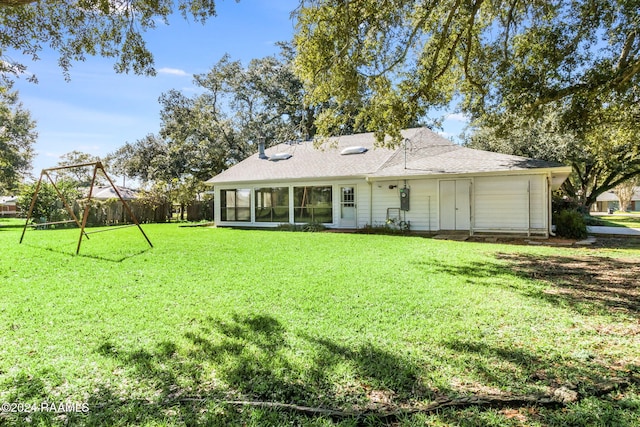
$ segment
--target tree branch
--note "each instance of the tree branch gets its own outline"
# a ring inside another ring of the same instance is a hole
[[[614,378],[592,386],[588,394],[581,395],[566,387],[560,387],[552,390],[549,394],[539,395],[521,395],[509,396],[481,394],[459,397],[453,397],[441,396],[432,403],[422,406],[413,406],[401,409],[386,411],[382,410],[348,411],[305,406],[276,402],[240,400],[232,400],[219,402],[223,404],[241,407],[253,407],[283,410],[309,416],[322,416],[334,419],[360,419],[372,417],[381,422],[393,422],[408,416],[416,414],[428,414],[450,408],[461,409],[472,407],[491,408],[515,408],[533,406],[539,407],[558,408],[573,404],[589,397],[602,397],[615,391],[623,391],[635,384],[640,384],[640,377],[632,373],[628,378]],[[179,402],[204,402],[209,400],[204,398],[181,398]]]
[[[511,3],[507,16],[507,20],[504,26],[505,28],[505,35],[503,43],[503,47],[504,61],[508,60],[508,45],[510,37],[509,36],[509,31],[511,26],[514,21],[514,12],[519,0],[516,0]]]
[[[549,91],[544,95],[540,96],[532,105],[532,109],[567,97],[585,91],[590,91],[600,87],[607,87],[611,89],[615,89],[625,85],[634,77],[640,73],[640,59],[628,63],[624,68],[619,70],[610,78],[600,78],[588,83],[579,83],[556,90]]]
[[[622,69],[626,66],[628,58],[630,54],[637,34],[637,30],[632,30],[627,36],[621,53],[616,67],[618,70]]]
[[[464,63],[464,71],[466,79],[474,86],[476,86],[482,93],[483,89],[481,84],[476,81],[472,76],[470,72],[468,67],[471,53],[472,41],[472,31],[474,27],[475,22],[475,18],[480,6],[483,2],[483,0],[479,0],[474,3],[474,7],[467,26],[467,46],[465,54]]]

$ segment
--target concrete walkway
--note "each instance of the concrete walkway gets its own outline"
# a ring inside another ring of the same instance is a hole
[[[600,235],[605,235],[628,236],[640,236],[640,229],[634,228],[619,227],[601,226],[587,226],[587,230],[589,234]]]

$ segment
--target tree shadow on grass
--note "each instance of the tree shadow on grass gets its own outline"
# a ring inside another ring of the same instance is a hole
[[[424,385],[425,374],[434,369],[429,360],[414,360],[370,343],[350,344],[327,338],[291,333],[274,317],[262,314],[252,315],[233,314],[228,318],[209,318],[195,322],[179,341],[160,341],[150,346],[130,347],[106,340],[93,351],[115,363],[116,367],[108,379],[97,383],[84,400],[89,412],[12,414],[5,421],[16,424],[73,425],[240,425],[244,424],[265,425],[301,424],[307,417],[293,411],[237,405],[231,401],[259,401],[356,411],[363,413],[380,413],[433,400],[438,397],[471,394],[477,390],[461,388],[458,383],[432,391]],[[600,371],[590,365],[569,363],[565,360],[550,360],[547,355],[533,353],[525,349],[494,346],[480,342],[451,339],[443,343],[452,358],[460,358],[482,387],[488,386],[519,391],[537,387],[561,385],[572,379],[595,384],[600,378]],[[45,378],[24,375],[5,385],[13,388],[10,398],[16,401],[52,401]],[[344,425],[383,425],[384,421],[356,417],[339,421]],[[464,410],[480,424],[491,421],[483,410]],[[608,410],[623,420],[618,424],[626,427],[627,412],[611,403]],[[460,416],[460,410],[449,409],[434,417],[445,420]],[[588,392],[588,387],[582,386],[581,391]],[[559,416],[554,411],[549,417]]]
[[[605,366],[596,362],[577,358],[573,360],[571,355],[556,356],[549,354],[537,354],[524,347],[511,347],[496,345],[491,345],[483,342],[460,339],[450,339],[444,344],[457,355],[466,366],[465,370],[478,379],[480,384],[486,384],[507,390],[517,384],[521,392],[540,393],[545,388],[553,388],[565,387],[574,388],[584,394],[592,394],[595,385],[603,383],[606,377],[611,375],[611,371]]]
[[[616,315],[622,314],[640,318],[640,264],[638,260],[588,256],[566,256],[538,255],[518,253],[499,253],[496,258],[507,263],[497,261],[477,262],[460,265],[448,262],[424,264],[427,268],[462,278],[468,283],[490,286],[499,286],[512,289],[529,296],[539,298],[557,305],[567,305],[583,315],[598,313]],[[549,286],[544,289],[534,283],[523,283],[522,278],[546,282]]]
[[[122,425],[169,422],[184,425],[235,425],[249,422],[259,425],[297,424],[307,416],[280,408],[260,408],[238,405],[229,402],[273,402],[348,411],[367,411],[378,410],[413,399],[427,399],[430,392],[420,384],[420,368],[412,361],[379,348],[374,344],[346,345],[327,338],[291,334],[277,319],[268,315],[233,315],[226,319],[206,318],[185,332],[180,342],[162,341],[150,347],[131,348],[106,340],[94,351],[118,365],[109,381],[98,384],[88,398],[89,413],[83,414],[64,414],[64,422],[76,425]],[[48,424],[63,423],[60,414],[30,414],[30,420]],[[37,394],[27,393],[28,388],[17,391],[13,398],[18,399],[34,396],[39,399],[46,399],[42,383]],[[353,425],[354,419],[340,420],[345,425]]]
[[[517,284],[514,278],[518,277],[517,273],[508,265],[495,261],[471,262],[466,262],[463,264],[457,264],[451,260],[439,261],[431,258],[429,261],[424,261],[414,262],[414,265],[425,270],[425,274],[429,274],[434,271],[448,275],[453,276],[462,283],[474,285],[491,286],[499,286],[522,292],[523,288],[522,284]]]
[[[502,411],[498,405],[495,410],[486,413],[475,408],[452,412],[443,411],[442,420],[465,420],[461,425],[478,426],[491,424],[492,416],[495,422],[495,414],[502,414],[511,419],[545,425],[613,425],[624,427],[636,426],[640,418],[640,404],[637,385],[640,377],[633,375],[626,377],[624,372],[614,373],[609,368],[594,361],[574,360],[570,357],[563,356],[559,359],[547,354],[536,354],[525,348],[515,348],[459,339],[451,339],[446,344],[459,358],[464,359],[471,376],[479,379],[477,384],[470,383],[463,386],[460,391],[469,393],[492,394],[499,390],[490,388],[483,390],[484,385],[500,385],[503,395],[507,397],[514,393],[510,390],[515,384],[522,391],[530,390],[531,395],[553,395],[560,399],[570,399],[560,411],[553,407],[536,408],[532,411],[524,408],[512,407]],[[640,372],[640,365],[628,369]],[[623,389],[615,384],[625,384],[630,387]]]
[[[498,263],[480,262],[469,262],[462,264],[457,264],[453,263],[449,260],[440,262],[436,260],[431,259],[428,261],[422,261],[414,262],[414,264],[427,270],[435,270],[442,273],[466,278],[467,282],[476,282],[480,280],[512,275],[510,269],[504,265]]]
[[[302,334],[292,337],[277,320],[270,316],[260,315],[241,317],[233,314],[231,322],[217,319],[208,319],[198,332],[189,332],[184,335],[195,345],[189,356],[197,359],[203,356],[223,368],[218,373],[221,380],[229,386],[227,393],[245,399],[285,402],[293,402],[297,404],[338,409],[357,409],[377,403],[383,404],[392,399],[407,399],[412,392],[415,398],[420,389],[418,367],[408,360],[381,349],[370,343],[354,346],[343,345],[326,338],[314,337]],[[290,344],[290,340],[298,340],[297,346],[302,346],[303,350]],[[297,350],[305,353],[301,362]]]
[[[545,281],[551,286],[542,292],[538,292],[536,296],[555,303],[561,302],[566,303],[582,314],[591,314],[595,312],[610,314],[624,314],[640,318],[640,264],[637,260],[602,257],[572,256],[543,256],[527,254],[498,254],[499,258],[508,261],[514,273],[521,277]]]
[[[360,409],[377,409],[418,400],[429,400],[435,398],[436,393],[423,385],[421,378],[421,370],[428,369],[429,365],[428,361],[423,361],[423,366],[378,347],[371,343],[364,343],[353,346],[346,345],[324,338],[304,336],[305,339],[314,344],[317,349],[314,359],[314,363],[310,371],[311,377],[320,379],[323,389],[333,389],[333,401],[340,401],[343,397]],[[345,366],[354,374],[347,390],[337,387],[335,380]],[[348,392],[352,396],[344,396]]]

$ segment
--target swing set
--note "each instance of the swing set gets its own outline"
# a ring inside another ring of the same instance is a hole
[[[137,226],[151,248],[153,246],[149,239],[140,225],[137,219],[126,202],[123,198],[120,192],[106,172],[102,162],[93,162],[43,169],[39,179],[33,196],[19,243],[21,244],[24,238],[25,232],[28,226],[39,227],[44,227],[51,225],[69,223],[75,223],[80,229],[80,235],[77,246],[76,255],[79,254],[81,245],[84,237],[88,240],[90,234],[118,229],[133,226]],[[92,195],[97,174],[99,169],[107,180],[118,197],[133,223],[131,224],[92,231],[85,231]],[[93,167],[92,179],[81,222],[74,213],[65,197],[58,188],[50,173],[62,170],[77,168],[82,167]],[[52,185],[67,211],[72,219],[62,221],[46,222],[34,224],[29,224],[31,217],[41,186],[44,177],[46,177]]]

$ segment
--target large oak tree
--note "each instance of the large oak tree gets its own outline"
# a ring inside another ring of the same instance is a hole
[[[605,103],[614,95],[619,109],[638,102],[637,94],[629,93],[640,84],[640,11],[637,1],[615,0],[304,0],[297,12],[297,32],[295,36],[297,70],[309,89],[308,100],[313,103],[333,101],[335,105],[362,104],[359,114],[369,119],[369,129],[377,132],[379,139],[386,133],[399,138],[399,130],[428,113],[431,108],[447,105],[458,94],[463,100],[460,108],[476,119],[486,117],[490,119],[509,112],[533,116],[543,114],[546,104],[562,103],[563,120],[568,126],[579,127],[586,106]],[[341,118],[340,110],[334,109],[325,113],[316,123],[323,134]],[[637,117],[626,126],[639,126]]]
[[[25,72],[25,65],[12,57],[11,53],[24,54],[35,60],[44,48],[51,48],[59,54],[59,64],[66,76],[73,62],[84,60],[87,55],[98,55],[115,58],[115,69],[119,72],[134,72],[140,74],[155,74],[152,53],[148,50],[143,36],[144,32],[155,27],[158,22],[168,23],[169,17],[177,10],[183,17],[202,23],[216,14],[215,0],[72,0],[68,1],[50,0],[1,0],[0,5],[0,72],[5,78]]]
[[[290,51],[284,46],[283,55],[254,59],[246,66],[226,55],[206,73],[193,76],[199,93],[190,97],[177,90],[170,90],[160,96],[161,112],[161,128],[159,136],[151,135],[132,144],[126,144],[112,155],[114,166],[123,172],[147,182],[163,183],[167,191],[183,201],[198,190],[198,185],[256,151],[258,141],[263,141],[268,145],[313,136],[316,109],[304,106],[302,84],[292,71]]]
[[[23,107],[19,100],[17,93],[4,86],[0,86],[0,192],[15,192],[19,184],[28,173],[31,167],[31,161],[33,157],[33,145],[37,139],[36,124],[31,117],[30,112]]]

